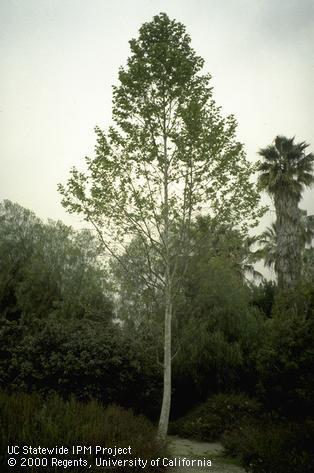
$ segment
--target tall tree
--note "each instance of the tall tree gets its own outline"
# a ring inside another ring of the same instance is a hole
[[[287,138],[283,136],[277,136],[272,144],[258,152],[264,158],[259,168],[260,172],[259,181],[261,188],[266,190],[274,200],[276,215],[276,222],[275,226],[276,238],[275,268],[278,279],[278,287],[282,289],[294,287],[300,278],[302,262],[302,230],[301,213],[298,205],[301,199],[303,190],[313,182],[313,165],[314,157],[312,153],[306,154],[305,150],[309,146],[306,142],[295,143],[293,138]]]
[[[143,284],[163,295],[164,311],[164,391],[159,426],[159,438],[164,439],[167,432],[171,399],[171,333],[172,317],[184,272],[181,263],[193,249],[190,237],[191,223],[196,214],[205,211],[220,217],[220,221],[233,220],[244,226],[259,218],[258,194],[249,181],[254,168],[246,159],[243,147],[235,138],[236,123],[233,115],[223,119],[212,97],[212,89],[209,85],[210,76],[201,74],[203,60],[194,53],[184,26],[162,13],[141,27],[138,38],[130,41],[131,53],[126,67],[119,70],[119,83],[113,90],[113,125],[106,133],[96,128],[97,137],[96,156],[92,159],[87,158],[88,171],[84,174],[73,168],[67,186],[59,186],[64,206],[71,212],[79,212],[93,225],[104,247],[127,272],[129,265],[124,264],[126,255],[132,265],[134,253],[128,251],[130,239],[137,238],[141,243],[145,259],[141,276]]]

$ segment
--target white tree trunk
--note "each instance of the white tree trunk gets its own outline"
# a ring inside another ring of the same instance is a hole
[[[168,188],[169,182],[168,178],[169,164],[168,160],[167,137],[166,114],[166,106],[164,102],[163,133],[163,157],[164,161],[163,174],[164,200],[164,234],[163,238],[165,247],[165,258],[166,262],[165,275],[165,309],[164,332],[164,358],[163,367],[164,371],[163,376],[163,397],[157,437],[163,442],[165,442],[168,430],[169,419],[171,403],[171,366],[172,362],[171,349],[172,306],[172,292],[170,256],[169,214],[169,201]]]
[[[164,364],[163,396],[161,412],[159,422],[158,433],[158,437],[163,443],[166,439],[168,428],[170,411],[171,403],[171,364],[172,360],[171,351],[171,335],[172,313],[172,306],[170,290],[166,287],[165,315],[164,330]]]

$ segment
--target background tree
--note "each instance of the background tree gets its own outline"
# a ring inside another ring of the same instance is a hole
[[[260,150],[259,154],[264,158],[259,168],[260,172],[259,181],[261,188],[266,190],[273,198],[276,212],[276,223],[271,232],[275,230],[276,238],[275,268],[278,278],[278,287],[282,289],[294,287],[300,278],[302,262],[302,234],[301,214],[298,206],[304,189],[312,183],[314,179],[312,174],[314,157],[312,153],[306,154],[305,150],[309,145],[304,142],[295,143],[293,138],[287,138],[283,136],[276,136],[274,144]]]
[[[314,235],[314,219],[312,214],[308,216],[306,210],[299,209],[300,216],[299,217],[298,242],[301,254],[301,269],[302,275],[307,272],[310,252],[311,254],[311,248],[307,248],[307,246],[311,245]],[[272,223],[273,224],[263,232],[257,242],[263,247],[257,251],[258,256],[264,259],[265,266],[274,267],[277,272],[277,262],[278,246],[277,223]]]
[[[37,231],[41,228],[41,221],[30,211],[8,200],[4,200],[0,205],[0,312],[11,320],[19,319],[21,315],[21,308],[18,303],[16,292],[18,286],[23,277],[22,273],[32,254]]]
[[[149,278],[150,273],[145,256],[145,249],[140,238],[134,238],[127,247],[127,251],[119,256],[123,264],[123,267],[117,259],[112,258],[110,262],[111,269],[112,283],[115,293],[115,310],[118,319],[136,332],[137,328],[145,329],[157,335],[156,331],[160,332],[160,321],[163,305],[162,295],[158,288],[147,285],[144,280]],[[156,254],[153,265],[156,270],[159,262]],[[143,277],[145,273],[145,279]]]
[[[0,204],[0,217],[1,221],[0,234],[0,315],[9,320],[32,319],[47,318],[51,315],[62,319],[69,318],[93,318],[103,321],[112,319],[112,304],[109,297],[108,275],[99,258],[99,250],[96,239],[89,231],[85,230],[78,232],[60,222],[49,221],[46,225],[30,211],[9,201],[5,201]]]
[[[205,211],[219,217],[221,221],[234,220],[244,227],[261,215],[257,205],[259,196],[249,181],[254,168],[246,159],[243,147],[235,138],[236,121],[232,116],[223,119],[212,98],[212,90],[209,84],[210,76],[201,74],[203,60],[194,53],[184,26],[162,13],[141,27],[138,39],[130,41],[131,53],[126,67],[119,70],[119,85],[113,88],[113,120],[115,125],[106,133],[96,127],[97,139],[95,159],[87,159],[88,170],[86,174],[73,169],[66,187],[59,185],[63,204],[70,212],[80,212],[94,227],[104,247],[128,271],[121,253],[132,263],[134,257],[127,246],[134,236],[141,242],[145,259],[145,270],[141,274],[143,285],[162,293],[164,316],[164,388],[158,435],[164,440],[167,432],[171,398],[171,336],[172,316],[176,306],[176,299],[186,269],[179,264],[193,251],[190,235],[191,224],[196,214]],[[158,264],[154,264],[157,254]]]
[[[199,217],[193,228],[193,238],[195,245],[195,251],[189,258],[188,268],[183,285],[183,294],[176,313],[177,330],[180,348],[174,362],[175,388],[184,384],[186,392],[190,392],[191,396],[180,397],[180,393],[175,392],[176,410],[192,404],[195,399],[204,399],[210,394],[217,391],[243,389],[254,386],[254,352],[262,340],[262,315],[251,303],[251,285],[246,276],[251,258],[248,238],[229,226],[217,224],[208,218]]]

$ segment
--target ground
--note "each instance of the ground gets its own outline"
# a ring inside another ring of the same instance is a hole
[[[170,473],[196,473],[200,472],[223,473],[245,473],[245,470],[223,456],[223,448],[221,444],[217,442],[216,443],[200,442],[188,439],[184,439],[174,436],[169,436],[169,448],[174,458],[175,457],[185,457],[191,459],[206,459],[211,460],[211,467],[204,468],[200,467],[169,467],[167,471]]]

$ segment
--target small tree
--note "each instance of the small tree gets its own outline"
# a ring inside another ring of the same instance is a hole
[[[113,126],[105,133],[96,127],[97,141],[95,158],[86,160],[89,171],[84,174],[73,168],[66,187],[59,185],[63,204],[69,211],[81,213],[94,227],[105,249],[128,271],[124,262],[126,254],[132,260],[134,253],[128,253],[128,244],[133,236],[141,242],[145,261],[141,275],[143,283],[164,296],[164,391],[159,426],[159,438],[164,439],[167,433],[171,398],[171,321],[184,271],[181,264],[194,249],[189,235],[192,221],[198,213],[209,213],[223,222],[232,220],[245,228],[249,219],[256,221],[260,214],[258,207],[258,194],[250,182],[253,167],[246,159],[243,147],[235,138],[236,123],[233,115],[223,119],[212,98],[209,75],[201,75],[203,61],[190,46],[190,38],[185,32],[185,27],[162,13],[141,27],[138,39],[130,41],[131,53],[126,67],[119,70],[119,85],[113,89]]]

